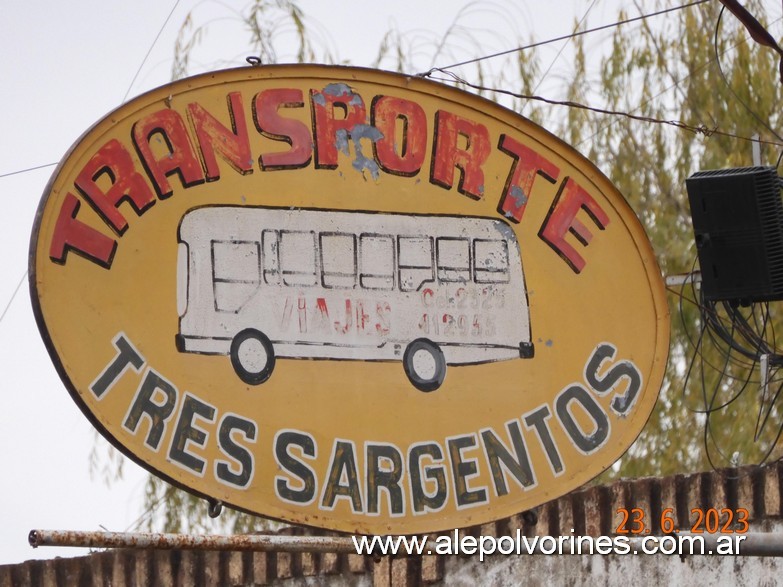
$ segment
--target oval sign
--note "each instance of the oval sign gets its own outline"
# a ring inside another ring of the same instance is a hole
[[[314,66],[274,66],[229,70],[183,80],[147,93],[107,115],[78,141],[53,175],[38,211],[31,244],[30,277],[36,318],[53,361],[72,396],[94,425],[128,456],[168,482],[243,510],[292,522],[345,531],[377,534],[430,532],[481,523],[523,511],[573,490],[609,467],[633,442],[649,417],[661,384],[668,350],[669,319],[660,272],[644,231],[621,195],[591,163],[545,130],[492,102],[427,80],[371,70]]]

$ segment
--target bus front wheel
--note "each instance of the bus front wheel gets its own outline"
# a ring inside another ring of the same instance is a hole
[[[269,339],[263,332],[250,328],[242,331],[235,336],[231,344],[230,355],[232,365],[239,378],[244,382],[251,385],[257,385],[266,381],[271,375],[275,365],[275,358],[273,346]]]
[[[421,391],[428,392],[438,389],[444,381],[446,370],[446,363],[443,353],[437,344],[427,339],[422,338],[413,341],[407,346],[403,358],[403,364],[406,374],[413,385]]]

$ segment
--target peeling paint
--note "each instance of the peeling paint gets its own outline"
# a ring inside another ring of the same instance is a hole
[[[348,141],[348,131],[345,129],[338,129],[335,134],[335,145],[338,150],[339,151],[346,155],[350,154],[349,150]]]
[[[330,83],[324,88],[323,93],[332,96],[341,98],[350,96],[349,104],[355,106],[362,106],[363,102],[362,97],[355,93],[351,87],[344,83]],[[321,105],[325,105],[325,101],[322,95],[319,94],[318,96],[322,102],[316,102]]]
[[[515,185],[516,186],[512,186],[509,192],[510,197],[513,198],[515,206],[519,208],[523,206],[528,202],[528,198],[520,187]]]
[[[493,223],[493,226],[502,237],[507,240],[515,240],[516,236],[512,228],[506,223],[502,221],[498,220]]]
[[[336,82],[334,83],[330,83],[325,86],[323,93],[329,95],[337,97],[341,97],[345,95],[349,95],[353,93],[351,89],[347,84],[343,83]]]
[[[374,180],[378,180],[380,175],[380,168],[378,164],[372,156],[368,157],[364,154],[361,139],[365,138],[375,142],[383,138],[383,134],[374,126],[363,124],[357,124],[351,129],[350,136],[354,146],[355,156],[352,166],[356,171],[363,173],[367,169]],[[350,155],[348,139],[348,132],[344,129],[339,129],[336,133],[336,140],[335,145],[337,149],[346,155]]]

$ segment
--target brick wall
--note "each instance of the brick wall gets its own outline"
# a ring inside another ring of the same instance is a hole
[[[662,582],[696,579],[703,583],[711,573],[719,584],[731,579],[734,584],[774,584],[783,571],[783,558],[690,557],[684,561],[672,556],[575,556],[491,557],[481,564],[476,557],[461,556],[387,557],[375,560],[357,555],[143,550],[120,550],[92,554],[86,557],[53,559],[0,567],[0,587],[148,586],[242,586],[276,584],[287,585],[309,584],[398,586],[479,584],[514,585],[523,577],[528,584],[589,584],[594,581],[626,587],[631,572]],[[579,490],[536,508],[535,515],[521,513],[496,522],[460,530],[461,535],[514,535],[518,529],[526,535],[606,535],[614,533],[620,521],[617,509],[641,508],[657,533],[662,512],[669,508],[678,527],[689,531],[693,522],[692,508],[747,508],[754,532],[781,529],[781,479],[783,467],[777,463],[763,468],[750,467],[660,478],[633,480]],[[300,534],[306,531],[293,528],[285,533]]]

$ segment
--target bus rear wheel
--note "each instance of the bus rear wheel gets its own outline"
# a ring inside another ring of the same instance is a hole
[[[267,336],[263,332],[250,328],[238,332],[231,343],[230,356],[232,365],[239,378],[244,382],[251,385],[259,385],[269,379],[275,366],[275,358],[273,345]]]
[[[445,379],[446,369],[446,363],[443,353],[437,344],[427,339],[422,338],[415,340],[408,345],[403,356],[403,365],[410,382],[418,389],[425,392],[431,392],[439,388]]]

